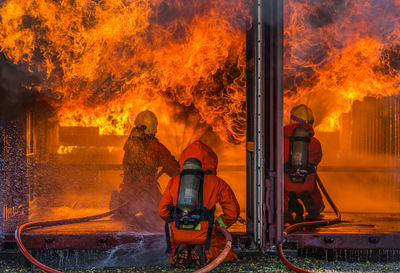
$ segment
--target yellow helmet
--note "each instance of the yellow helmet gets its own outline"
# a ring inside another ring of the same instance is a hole
[[[158,121],[156,115],[152,112],[148,110],[146,110],[141,112],[137,115],[137,116],[135,120],[135,125],[139,127],[143,126],[145,134],[154,135],[156,134],[157,130]]]
[[[312,126],[314,122],[314,118],[312,110],[310,108],[303,104],[296,106],[291,110],[290,122],[291,124],[298,123],[306,123]]]

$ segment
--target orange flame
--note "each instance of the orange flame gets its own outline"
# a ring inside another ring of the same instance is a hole
[[[317,124],[317,129],[321,131],[333,131],[340,128],[340,115],[351,110],[352,103],[356,100],[362,101],[366,96],[388,96],[396,94],[400,91],[400,66],[395,67],[390,55],[399,57],[399,49],[400,27],[398,17],[400,6],[398,1],[378,1],[374,0],[364,1],[333,1],[313,2],[312,7],[309,2],[297,0],[286,1],[285,13],[285,107],[290,108],[297,104],[304,103],[309,105],[315,112]]]
[[[16,63],[27,67],[42,78],[41,90],[52,98],[53,105],[57,107],[61,125],[76,125],[99,126],[101,133],[126,134],[132,126],[132,118],[141,110],[149,107],[160,111],[155,114],[165,113],[166,100],[188,106],[193,105],[205,122],[211,125],[214,131],[224,140],[237,143],[245,138],[245,26],[249,21],[249,4],[245,0],[225,1],[162,1],[134,0],[128,1],[114,0],[96,1],[86,0],[66,1],[22,0],[7,0],[0,9],[1,18],[0,27],[1,36],[0,47],[7,57]],[[160,96],[164,99],[155,104],[155,98]]]

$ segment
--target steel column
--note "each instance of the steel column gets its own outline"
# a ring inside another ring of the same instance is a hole
[[[269,0],[263,2],[264,6],[262,7],[263,17],[263,29],[264,51],[263,55],[265,96],[264,100],[265,104],[265,116],[264,120],[265,132],[264,146],[265,164],[265,193],[264,200],[265,207],[263,212],[265,221],[263,225],[264,233],[269,235],[264,237],[263,247],[270,247],[282,240],[283,230],[283,144],[283,1],[277,0]]]
[[[3,206],[3,196],[2,198],[3,192],[3,177],[4,149],[4,140],[5,142],[4,133],[3,122],[1,118],[0,121],[0,234],[1,234],[3,230],[2,226],[3,220],[3,215],[4,211]],[[1,249],[1,245],[0,247]]]

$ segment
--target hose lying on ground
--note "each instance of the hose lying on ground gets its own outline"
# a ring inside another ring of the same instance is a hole
[[[86,217],[68,219],[51,221],[44,221],[32,222],[24,224],[18,227],[15,232],[15,239],[19,249],[24,256],[33,264],[46,272],[51,273],[63,273],[63,272],[53,269],[41,263],[32,256],[26,249],[22,243],[21,238],[21,233],[27,229],[48,227],[53,226],[71,224],[87,222],[100,219],[112,215],[124,207],[128,205],[128,203],[124,203],[124,204],[117,208],[108,212],[92,216]]]
[[[105,213],[97,215],[86,217],[51,221],[33,222],[24,224],[18,227],[15,232],[15,239],[19,249],[24,256],[33,264],[46,272],[51,273],[63,273],[62,271],[58,271],[43,264],[34,258],[26,249],[22,243],[21,238],[21,233],[25,230],[35,228],[40,228],[61,225],[72,224],[86,222],[100,219],[112,215],[119,210],[128,205],[128,203],[126,203],[115,209]],[[209,272],[221,263],[225,258],[228,254],[231,248],[232,244],[232,238],[230,233],[224,228],[217,226],[216,225],[216,229],[223,234],[226,240],[226,244],[225,247],[218,257],[204,267],[194,272],[199,273]]]
[[[216,226],[216,230],[222,233],[224,236],[226,240],[225,248],[223,250],[215,259],[208,264],[202,268],[194,272],[195,273],[203,273],[211,271],[213,269],[219,265],[226,257],[231,249],[232,245],[232,239],[231,235],[228,231],[228,230],[219,226]]]
[[[283,234],[285,239],[288,234],[297,230],[301,228],[312,228],[322,226],[330,225],[338,223],[341,221],[341,214],[331,198],[330,197],[318,175],[316,175],[317,182],[319,187],[323,193],[336,215],[336,217],[332,220],[324,220],[308,222],[294,224],[286,228],[285,229]],[[312,272],[298,267],[289,262],[285,257],[283,253],[282,243],[277,245],[278,249],[278,255],[282,262],[290,269],[296,272],[301,273],[312,273]]]

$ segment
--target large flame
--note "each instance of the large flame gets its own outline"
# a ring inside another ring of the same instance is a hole
[[[240,143],[245,137],[245,27],[249,20],[249,4],[245,0],[225,1],[191,1],[177,0],[165,1],[131,0],[126,1],[116,0],[93,1],[87,0],[63,1],[35,0],[7,0],[1,6],[0,47],[9,59],[28,68],[43,80],[40,88],[58,109],[61,125],[76,125],[99,126],[102,133],[126,134],[132,126],[132,119],[141,109],[150,108],[159,114],[168,112],[165,100],[194,107],[204,121],[225,141]],[[163,97],[160,103],[154,98]]]
[[[80,0],[72,1],[20,0],[7,0],[1,6],[0,47],[7,56],[16,63],[24,65],[43,79],[41,90],[52,98],[53,105],[57,105],[62,125],[82,125],[99,126],[102,133],[126,134],[132,126],[132,119],[139,110],[150,107],[163,113],[168,112],[166,106],[154,105],[153,99],[158,96],[185,105],[192,105],[222,139],[236,143],[244,140],[245,122],[245,25],[250,21],[249,10],[250,1],[239,0],[231,1],[186,1],[180,0],[160,1],[138,0],[124,1],[112,0],[98,1]],[[314,110],[319,130],[330,131],[338,128],[341,114],[350,110],[354,100],[362,100],[366,96],[385,96],[399,93],[399,41],[400,36],[398,15],[400,11],[399,1],[360,0],[338,1],[334,0],[318,1],[290,0],[285,2],[285,107],[290,107],[299,103],[309,104]]]
[[[286,2],[285,11],[285,107],[290,108],[296,104],[303,103],[307,104],[313,108],[316,118],[318,131],[332,131],[339,128],[341,114],[351,110],[352,103],[356,100],[362,101],[366,96],[386,96],[397,94],[400,90],[400,67],[398,63],[400,58],[400,23],[399,19],[400,9],[400,2],[396,0],[385,1],[373,0],[366,1],[362,0],[336,1],[332,0],[316,1],[291,0]]]

